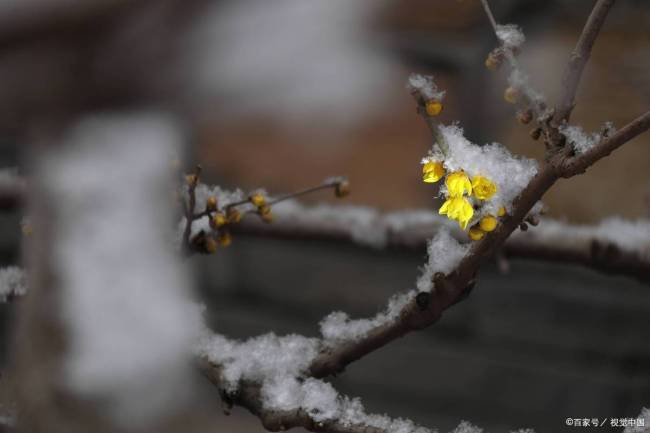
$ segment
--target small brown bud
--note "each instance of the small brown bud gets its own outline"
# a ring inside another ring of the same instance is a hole
[[[350,184],[348,180],[344,179],[337,183],[335,189],[335,193],[336,197],[341,198],[346,196],[350,194]]]
[[[540,129],[542,128],[535,128],[530,131],[530,135],[533,140],[537,140],[540,138],[542,130]]]
[[[258,211],[260,214],[261,215],[269,214],[271,212],[271,208],[270,206],[265,204],[265,205],[260,206],[258,207]]]
[[[503,57],[503,55],[499,52],[492,51],[488,55],[485,61],[485,65],[488,70],[492,71],[496,71],[501,65]]]
[[[185,176],[186,182],[188,186],[195,186],[198,181],[198,176],[197,178],[196,174],[189,174]]]
[[[522,222],[519,226],[520,230],[523,231],[527,231],[528,229],[528,225],[524,222]]]
[[[226,212],[226,216],[228,223],[239,223],[241,220],[242,216],[239,210],[236,209],[232,207],[228,208]]]
[[[538,217],[536,216],[538,215],[531,215],[527,217],[526,220],[530,225],[534,226],[538,226],[539,222],[540,222]]]
[[[508,87],[504,92],[504,97],[505,101],[510,102],[508,103],[515,104],[519,99],[520,95],[520,91],[513,87]]]
[[[211,254],[215,253],[217,249],[217,243],[213,237],[209,236],[208,235],[205,239],[204,244],[204,248],[206,253]]]
[[[232,243],[232,238],[231,234],[227,231],[223,230],[224,231],[220,231],[218,235],[217,240],[220,246],[227,247]]]
[[[216,211],[217,209],[217,198],[214,196],[209,196],[206,201],[206,210],[209,211]]]
[[[273,221],[273,215],[270,211],[270,208],[268,211],[262,214],[261,212],[261,216],[262,220],[267,223],[272,223]]]
[[[526,124],[530,123],[533,117],[533,113],[530,109],[526,109],[517,112],[517,119],[520,123],[525,124]]]

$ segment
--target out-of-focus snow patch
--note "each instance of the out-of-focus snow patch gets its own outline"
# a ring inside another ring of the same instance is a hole
[[[343,125],[361,120],[380,111],[387,94],[386,90],[398,79],[396,62],[372,43],[369,22],[382,5],[383,1],[365,0],[321,0],[317,1],[277,0],[271,3],[265,0],[232,0],[216,3],[203,17],[191,39],[188,50],[191,71],[198,71],[192,80],[196,85],[196,92],[207,98],[213,98],[228,108],[219,115],[224,120],[257,116],[289,122],[293,127],[325,127],[333,122]]]
[[[57,273],[57,284],[61,289],[62,317],[68,332],[68,349],[65,367],[65,381],[71,390],[79,395],[105,402],[104,410],[118,423],[134,425],[151,422],[174,409],[191,377],[191,352],[193,340],[199,336],[198,316],[186,293],[190,284],[170,246],[168,225],[172,222],[171,200],[172,182],[168,156],[173,154],[181,138],[177,125],[164,115],[135,113],[129,116],[105,115],[83,120],[67,135],[68,145],[54,151],[40,161],[41,180],[49,199],[56,204],[52,221],[52,264]]]

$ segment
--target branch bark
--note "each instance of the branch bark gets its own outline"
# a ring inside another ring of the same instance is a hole
[[[582,74],[590,56],[594,44],[604,23],[606,16],[616,0],[598,0],[594,6],[590,15],[583,29],[575,48],[572,53],[565,72],[563,84],[564,90],[561,101],[556,110],[555,119],[555,123],[558,125],[565,121],[568,121],[574,106],[574,101]]]
[[[606,156],[610,155],[613,151],[642,133],[650,129],[650,111],[648,111],[626,125],[611,136],[602,140],[596,145],[584,153],[568,158],[562,163],[561,174],[564,177],[571,177],[585,172],[587,168]]]

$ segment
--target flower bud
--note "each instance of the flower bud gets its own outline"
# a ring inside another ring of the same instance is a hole
[[[217,198],[214,196],[209,196],[206,201],[206,210],[209,211],[216,211],[217,209]]]
[[[341,198],[346,196],[350,194],[350,184],[348,180],[344,179],[337,183],[335,187],[335,193],[336,197]]]
[[[213,215],[210,219],[210,227],[215,230],[227,224],[227,219],[226,217],[223,213],[219,212]]]
[[[508,87],[504,92],[504,100],[512,104],[515,104],[518,100],[520,96],[520,91],[513,87]]]
[[[232,242],[232,237],[228,231],[221,231],[218,236],[217,239],[218,243],[223,247],[228,247]]]
[[[486,232],[490,232],[494,230],[495,229],[497,225],[497,221],[495,217],[491,215],[486,215],[488,216],[484,216],[479,222],[479,225],[482,230]]]
[[[530,131],[530,135],[533,140],[537,140],[540,138],[542,130],[540,129],[542,128],[535,128]]]
[[[249,201],[255,206],[259,208],[260,207],[266,205],[266,198],[260,193],[256,193],[249,196]]]
[[[468,234],[471,240],[477,241],[481,239],[485,236],[485,232],[480,228],[476,226],[474,226],[469,229]]]
[[[503,206],[502,206],[498,209],[497,214],[498,215],[496,216],[501,217],[505,216],[507,212],[506,213],[506,208]]]
[[[527,124],[530,123],[533,117],[532,111],[530,109],[526,109],[518,112],[516,117],[519,122],[523,124]]]
[[[206,253],[211,254],[215,253],[217,249],[217,243],[213,237],[209,236],[208,235],[205,239],[204,244],[204,248]]]
[[[229,208],[228,208],[226,212],[226,216],[228,223],[239,223],[241,220],[242,216],[239,210],[238,210],[233,207]]]
[[[441,102],[433,100],[434,101],[427,101],[425,107],[427,115],[432,116],[436,116],[440,114],[443,108],[443,106]]]

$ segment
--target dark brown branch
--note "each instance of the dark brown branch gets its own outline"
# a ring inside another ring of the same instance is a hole
[[[563,95],[560,103],[556,110],[555,117],[555,123],[558,125],[565,121],[568,121],[574,106],[574,101],[583,71],[588,61],[594,44],[604,23],[606,16],[616,0],[598,0],[594,6],[590,15],[583,29],[576,46],[571,55],[565,72],[563,84]]]
[[[409,223],[397,228],[389,224],[394,215],[377,213],[376,217],[370,224],[379,232],[376,236],[385,238],[385,243],[378,245],[356,239],[349,225],[331,218],[317,219],[303,216],[300,209],[296,209],[293,213],[286,215],[277,212],[273,224],[267,224],[256,219],[248,219],[232,227],[232,234],[238,235],[287,240],[348,243],[374,249],[380,247],[398,251],[424,251],[427,243],[440,228],[448,226],[443,219],[433,216],[426,222]],[[552,220],[541,220],[540,227],[507,239],[501,250],[503,257],[520,259],[537,260],[584,266],[609,275],[623,275],[633,277],[643,281],[650,281],[650,262],[638,253],[621,249],[615,245],[593,238],[588,239],[571,235],[572,226],[568,224],[561,239],[557,237],[549,238],[543,234],[546,223],[556,223]],[[412,215],[422,212],[428,214],[433,211],[413,211]],[[601,254],[601,249],[609,252],[606,257]],[[590,245],[599,245],[603,247],[594,249]],[[342,213],[351,208],[341,207]],[[407,214],[401,213],[402,217],[408,218]]]
[[[585,172],[587,168],[599,160],[607,156],[624,144],[650,128],[650,111],[648,111],[625,126],[609,137],[605,138],[586,152],[567,159],[562,163],[561,173],[563,177],[571,177]]]
[[[481,263],[518,227],[533,206],[557,178],[555,170],[551,165],[544,167],[532,180],[514,203],[512,215],[506,217],[495,231],[488,234],[483,240],[476,242],[454,272],[447,275],[435,274],[434,279],[434,288],[430,294],[424,294],[425,299],[413,299],[401,312],[398,320],[380,326],[372,330],[359,340],[344,343],[332,348],[328,348],[315,359],[310,368],[310,373],[315,377],[323,377],[339,373],[349,364],[380,348],[411,331],[427,327],[438,321],[444,311],[458,301],[466,290],[473,286],[475,276]]]

